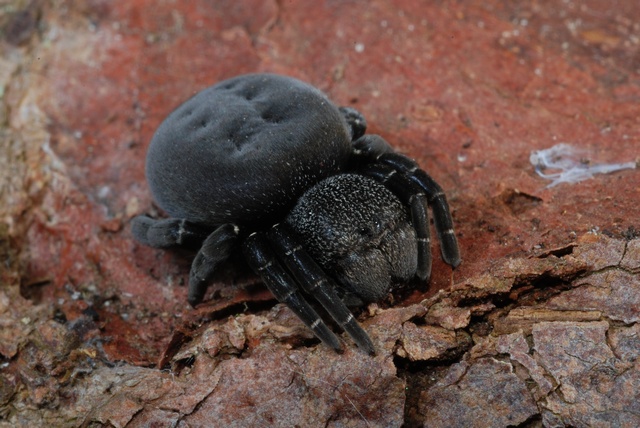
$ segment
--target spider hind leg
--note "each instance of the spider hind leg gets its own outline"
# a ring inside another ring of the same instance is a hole
[[[146,245],[157,248],[182,247],[196,248],[201,245],[213,229],[198,225],[185,219],[173,218],[163,219],[157,220],[150,217],[141,215],[133,218],[131,225],[132,233],[137,241]]]
[[[216,269],[220,263],[227,259],[235,244],[238,233],[238,227],[232,224],[226,224],[219,227],[207,236],[192,263],[189,279],[188,301],[193,307],[202,301],[208,285]]]

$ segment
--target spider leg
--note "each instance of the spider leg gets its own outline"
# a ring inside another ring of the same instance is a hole
[[[454,232],[452,219],[446,197],[441,187],[424,171],[420,169],[416,162],[405,156],[394,152],[392,148],[380,137],[376,135],[366,135],[354,142],[354,155],[366,159],[370,162],[389,166],[403,175],[420,187],[426,196],[429,204],[433,210],[435,226],[441,246],[442,259],[454,268],[460,264],[461,260],[457,240]]]
[[[430,243],[430,232],[427,199],[421,189],[394,169],[386,165],[378,164],[371,164],[360,170],[359,172],[374,179],[384,185],[398,197],[405,206],[409,206],[412,224],[416,233],[416,239],[418,254],[418,263],[416,274],[420,279],[425,280],[429,278],[431,273],[432,263]]]
[[[260,233],[252,233],[246,240],[243,246],[244,257],[254,272],[262,278],[265,284],[277,300],[287,305],[321,341],[338,352],[343,351],[339,340],[305,299],[297,288],[294,280],[281,265],[273,251],[270,247],[264,235]]]
[[[227,259],[236,240],[238,232],[237,226],[230,224],[226,224],[219,227],[207,236],[192,263],[189,278],[188,302],[193,306],[201,302],[204,297],[208,284],[215,270],[219,263]]]
[[[158,220],[145,216],[137,216],[132,220],[131,227],[132,233],[137,241],[146,245],[157,248],[164,248],[176,246],[194,247],[198,248],[211,232],[211,229],[201,226],[183,219],[171,218]]]
[[[375,348],[369,337],[359,324],[353,315],[336,292],[336,284],[322,269],[296,240],[289,229],[285,224],[279,223],[273,226],[268,236],[274,247],[275,252],[305,291],[316,299],[330,315],[349,335],[360,348],[371,355],[375,355]]]
[[[339,107],[339,110],[343,116],[350,130],[352,141],[354,141],[358,139],[365,134],[367,125],[367,123],[364,117],[360,112],[353,108],[349,107]]]
[[[417,184],[423,189],[427,196],[429,205],[432,206],[434,218],[435,227],[441,246],[441,251],[444,261],[454,268],[458,266],[461,262],[459,249],[453,226],[453,222],[445,194],[439,184],[424,171],[418,168],[416,163],[407,157],[394,153],[391,153],[380,156],[379,161],[398,169],[405,174],[412,182]]]

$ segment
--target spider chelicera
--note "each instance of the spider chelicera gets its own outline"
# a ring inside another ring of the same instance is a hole
[[[279,301],[287,305],[323,342],[341,352],[341,343],[306,299],[314,298],[366,353],[375,354],[374,345],[347,307],[383,299],[396,283],[405,282],[416,276],[427,281],[431,271],[431,259],[428,209],[431,205],[443,260],[455,269],[461,261],[448,205],[441,187],[412,160],[396,152],[378,135],[365,135],[366,119],[353,108],[335,107],[320,90],[293,78],[270,74],[249,74],[226,80],[200,92],[172,112],[157,130],[151,142],[146,159],[146,176],[155,201],[171,218],[158,220],[140,215],[131,221],[135,239],[153,247],[187,246],[198,249],[190,271],[188,300],[193,306],[201,302],[215,269],[238,246],[249,264]]]

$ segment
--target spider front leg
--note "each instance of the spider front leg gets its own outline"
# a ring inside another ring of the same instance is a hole
[[[387,165],[417,185],[424,192],[433,211],[435,226],[441,246],[442,259],[454,268],[461,263],[459,248],[453,227],[453,223],[446,197],[441,187],[424,171],[420,169],[416,162],[405,156],[394,152],[385,140],[376,135],[365,135],[353,143],[355,157],[364,159],[375,164]]]
[[[296,240],[287,226],[280,223],[273,226],[268,235],[274,246],[275,252],[305,291],[319,302],[329,314],[354,341],[360,348],[371,355],[375,355],[375,348],[369,337],[359,324],[353,315],[336,292],[336,284],[313,259],[308,253]]]
[[[282,266],[262,233],[253,233],[246,240],[243,246],[243,252],[246,260],[254,272],[262,278],[265,284],[278,301],[287,305],[321,341],[338,352],[342,352],[342,347],[339,340],[331,331],[317,313],[304,298],[297,288],[295,281]]]
[[[412,224],[416,234],[416,239],[418,258],[418,263],[416,271],[416,276],[423,280],[427,280],[430,276],[432,267],[432,263],[430,243],[430,234],[427,198],[419,187],[410,181],[404,176],[396,172],[396,170],[386,165],[380,164],[370,164],[361,169],[359,172],[374,179],[383,184],[397,196],[405,206],[409,207]]]

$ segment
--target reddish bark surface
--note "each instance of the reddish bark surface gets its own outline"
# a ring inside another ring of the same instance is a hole
[[[0,406],[0,427],[27,426],[430,426],[640,426],[640,222],[640,175],[635,168],[550,187],[529,161],[530,153],[564,143],[581,150],[583,166],[640,161],[640,11],[635,1],[535,2],[530,4],[490,1],[475,5],[453,2],[372,1],[364,2],[188,1],[92,1],[12,0],[0,5]],[[338,104],[354,106],[367,116],[370,132],[380,134],[400,151],[416,159],[447,190],[464,262],[454,273],[436,255],[429,289],[367,307],[358,316],[379,350],[374,358],[362,353],[343,335],[348,350],[341,356],[326,348],[236,260],[223,267],[207,293],[207,302],[193,311],[186,303],[186,280],[192,255],[154,250],[133,242],[127,222],[138,213],[157,214],[144,178],[145,151],[155,128],[174,107],[197,91],[224,78],[247,72],[275,72],[295,76],[318,86]]]

